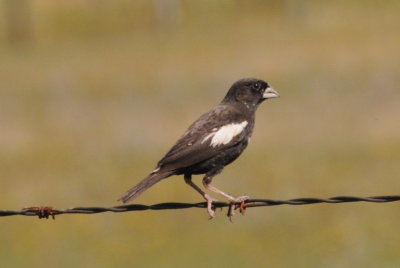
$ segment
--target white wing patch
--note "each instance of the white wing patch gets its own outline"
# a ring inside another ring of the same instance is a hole
[[[210,144],[213,148],[214,147],[224,144],[227,144],[237,135],[241,133],[248,124],[247,120],[240,123],[234,123],[223,126],[221,128],[217,129],[208,135],[203,139],[201,143],[205,143],[208,139],[212,138]]]

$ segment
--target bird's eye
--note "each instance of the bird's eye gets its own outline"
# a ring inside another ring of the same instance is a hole
[[[261,87],[260,83],[256,83],[253,85],[254,89],[259,90]]]

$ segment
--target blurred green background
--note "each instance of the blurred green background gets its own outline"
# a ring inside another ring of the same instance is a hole
[[[247,194],[254,198],[288,199],[302,197],[360,196],[400,194],[400,102],[400,1],[232,1],[172,1],[2,0],[0,7],[0,209],[18,210],[24,206],[51,205],[60,208],[79,206],[113,206],[122,193],[145,176],[194,119],[218,103],[235,80],[250,76],[265,79],[281,93],[281,98],[265,102],[258,111],[256,128],[250,146],[242,156],[215,179],[215,185],[234,195]],[[154,211],[111,214],[59,216],[56,220],[39,220],[34,217],[5,217],[0,219],[0,267],[333,267],[397,267],[400,263],[399,204],[354,203],[337,205],[281,206],[250,209],[245,217],[237,215],[232,225],[220,210],[211,222],[205,210]],[[134,202],[146,204],[171,201],[182,202],[202,202],[201,197],[186,185],[181,177],[173,177],[156,185]]]

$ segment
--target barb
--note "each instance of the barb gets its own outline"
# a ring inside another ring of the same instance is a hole
[[[7,216],[21,215],[26,216],[35,216],[48,219],[50,217],[54,219],[56,215],[65,214],[92,214],[108,212],[116,212],[116,213],[133,211],[156,210],[184,209],[193,208],[207,208],[207,202],[193,203],[184,203],[168,202],[166,203],[162,203],[150,205],[135,204],[123,205],[111,207],[76,207],[62,210],[54,208],[50,206],[42,206],[26,207],[19,211],[0,210],[0,217]],[[316,198],[301,198],[286,200],[258,199],[250,199],[245,201],[243,206],[237,208],[245,209],[246,208],[270,206],[283,205],[304,205],[321,203],[336,204],[340,203],[359,202],[388,203],[389,202],[400,201],[400,195],[391,195],[387,196],[360,197],[346,196],[339,196],[326,199]],[[214,208],[232,207],[230,203],[222,202],[214,202],[213,204]]]

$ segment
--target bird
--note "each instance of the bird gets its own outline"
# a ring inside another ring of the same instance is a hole
[[[195,120],[172,147],[158,163],[155,169],[146,177],[117,200],[126,203],[137,197],[153,185],[164,179],[174,175],[183,175],[185,183],[201,194],[207,203],[207,210],[211,220],[215,215],[215,210],[211,204],[217,200],[210,196],[192,181],[192,175],[204,175],[202,182],[205,189],[227,198],[231,204],[243,203],[249,196],[234,197],[211,185],[214,176],[218,175],[228,165],[238,158],[248,145],[255,123],[255,113],[260,104],[267,99],[279,97],[279,93],[263,80],[255,78],[244,78],[235,82],[229,89],[222,101],[215,107]]]

